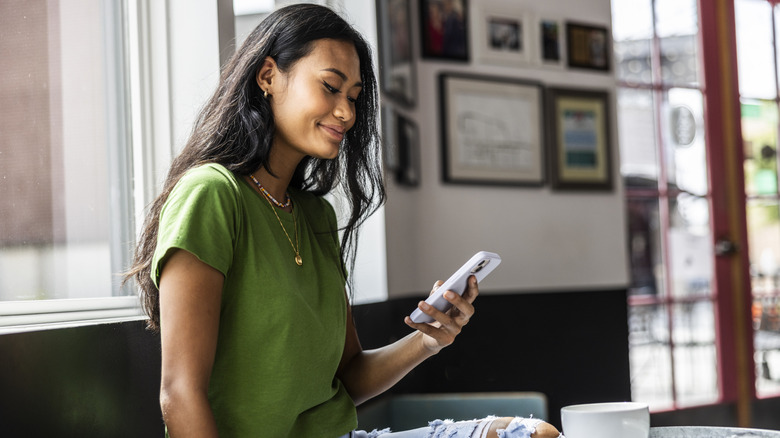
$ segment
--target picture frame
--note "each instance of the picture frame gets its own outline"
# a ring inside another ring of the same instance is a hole
[[[547,88],[547,108],[550,131],[548,135],[550,142],[550,179],[551,187],[556,190],[572,190],[611,191],[613,187],[611,131],[610,126],[609,96],[608,91],[561,88]]]
[[[390,105],[382,102],[380,111],[382,138],[382,149],[383,167],[387,173],[393,173],[399,166],[396,135],[396,121],[394,115],[394,111]]]
[[[469,49],[469,15],[468,0],[419,0],[421,47],[422,58],[468,62],[470,58]]]
[[[389,106],[383,104],[381,109],[383,140],[383,155],[386,177],[391,177],[399,186],[414,187],[419,186],[421,177],[420,168],[420,156],[419,131],[415,122],[410,118],[399,113]]]
[[[538,37],[537,43],[538,53],[538,60],[542,65],[549,66],[562,67],[565,59],[564,46],[564,28],[562,20],[553,18],[543,17],[536,22]]]
[[[378,33],[378,49],[380,85],[381,91],[388,97],[395,101],[410,107],[416,105],[416,78],[414,60],[412,49],[411,14],[411,0],[376,0],[376,9]]]
[[[568,67],[588,69],[602,71],[610,71],[610,41],[608,28],[603,26],[566,22],[566,34]]]
[[[517,11],[517,8],[503,7],[496,5],[482,5],[474,15],[472,38],[475,56],[481,63],[512,66],[521,66],[530,62],[534,47],[532,27],[530,15]]]
[[[546,134],[544,128],[544,89],[541,83],[518,79],[468,75],[457,73],[442,73],[439,77],[441,128],[442,164],[443,181],[447,183],[539,186],[545,183],[545,151]]]
[[[419,131],[416,123],[410,118],[396,112],[396,136],[398,155],[398,165],[394,173],[396,183],[402,186],[411,187],[415,187],[419,186],[421,177],[420,166],[420,154]]]

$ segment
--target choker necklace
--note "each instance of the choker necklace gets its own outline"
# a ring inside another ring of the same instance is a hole
[[[293,218],[296,241],[294,246],[289,235],[274,206],[271,202],[272,198],[264,197],[269,204],[281,227],[286,237],[292,248],[295,253],[295,261],[298,266],[302,266],[302,258],[299,251],[299,243],[297,226],[297,222],[295,218],[294,209],[291,212]],[[291,199],[288,195],[287,205],[290,206],[291,204]],[[251,178],[257,182],[254,177]]]
[[[273,204],[280,208],[288,208],[291,204],[291,199],[288,193],[285,193],[286,202],[282,203],[276,200],[251,173],[249,176],[259,189],[264,196],[268,199],[273,202]]]

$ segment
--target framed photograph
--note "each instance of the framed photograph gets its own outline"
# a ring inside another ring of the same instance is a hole
[[[563,39],[562,35],[563,29],[562,22],[556,19],[542,18],[537,23],[537,29],[539,37],[539,58],[542,64],[556,66],[562,66],[562,62],[564,58],[562,43]]]
[[[446,73],[439,76],[441,104],[441,125],[443,180],[450,183],[511,185],[540,185],[544,183],[544,155],[545,135],[543,127],[543,88],[540,83],[513,79],[463,75]]]
[[[550,173],[551,185],[554,189],[611,190],[613,186],[608,99],[608,92],[602,91],[556,88],[547,88],[547,104],[551,143],[550,152]]]
[[[422,57],[461,61],[469,61],[469,47],[468,40],[469,32],[468,25],[469,21],[467,0],[419,0],[420,12],[420,23],[422,46]]]
[[[567,41],[568,61],[568,67],[582,68],[605,71],[610,71],[609,52],[609,33],[606,27],[567,22],[566,25]]]
[[[407,106],[415,105],[416,84],[415,71],[413,60],[411,33],[411,13],[410,0],[376,0],[376,7],[379,44],[378,50],[380,82],[382,92],[388,97]]]
[[[501,8],[496,5],[485,5],[475,14],[476,18],[473,35],[475,58],[483,62],[497,64],[518,66],[530,61],[530,53],[532,49],[530,20],[526,14],[518,13],[515,8]]]
[[[419,134],[416,123],[409,118],[397,112],[387,105],[383,105],[381,114],[382,120],[384,165],[387,176],[392,178],[398,185],[412,187],[418,186],[420,182],[420,157]]]

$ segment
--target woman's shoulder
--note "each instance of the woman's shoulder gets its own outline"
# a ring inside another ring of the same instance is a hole
[[[223,166],[215,163],[207,163],[193,168],[186,171],[176,184],[168,198],[166,204],[190,204],[194,202],[204,202],[224,204],[229,203],[236,204],[240,196],[239,184],[235,175]]]
[[[222,165],[214,163],[207,163],[190,169],[186,171],[176,184],[172,193],[184,194],[189,193],[208,193],[215,192],[224,195],[239,193],[239,183],[236,176],[230,171]]]
[[[238,182],[236,176],[229,170],[222,165],[215,163],[206,163],[188,170],[182,177],[180,181],[186,184],[209,184],[226,185],[238,187]]]

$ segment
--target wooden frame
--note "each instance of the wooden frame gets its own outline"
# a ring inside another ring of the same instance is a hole
[[[609,32],[607,27],[567,22],[566,27],[567,43],[568,63],[568,67],[582,68],[603,71],[610,71],[610,43]]]
[[[551,184],[554,189],[595,190],[611,190],[613,186],[612,163],[612,147],[610,139],[609,104],[608,92],[604,91],[556,88],[547,88],[547,106],[550,131],[550,172]]]
[[[445,6],[441,0],[419,0],[420,20],[420,30],[422,46],[422,58],[433,58],[469,62],[469,15],[468,0],[452,0]]]
[[[542,185],[545,179],[544,156],[545,133],[543,127],[544,90],[541,83],[514,79],[474,76],[446,73],[439,76],[441,107],[441,129],[443,181],[451,183],[508,185]]]
[[[412,50],[411,15],[410,0],[376,0],[376,7],[379,47],[378,53],[379,61],[380,87],[383,93],[394,100],[409,106],[415,105],[416,81],[414,58]]]

